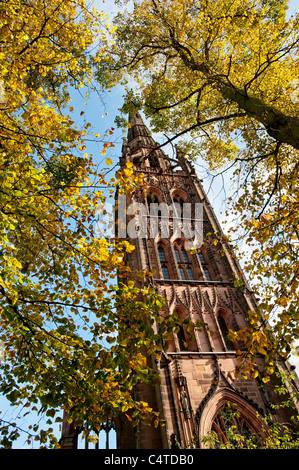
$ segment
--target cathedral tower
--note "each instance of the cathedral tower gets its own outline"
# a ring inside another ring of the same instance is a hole
[[[240,416],[236,424],[242,434],[261,432],[262,422],[258,417],[273,412],[271,404],[277,402],[277,397],[273,395],[273,383],[262,385],[256,380],[233,377],[237,357],[236,350],[240,345],[233,344],[228,338],[228,329],[237,330],[246,327],[246,311],[256,309],[257,305],[239,265],[221,238],[222,230],[200,182],[191,164],[177,154],[174,160],[166,156],[152,138],[139,113],[130,118],[130,128],[122,149],[121,166],[132,161],[135,173],[142,172],[145,176],[148,187],[145,195],[132,195],[132,200],[144,204],[147,209],[147,221],[151,220],[150,203],[165,204],[169,207],[173,204],[180,216],[185,203],[191,205],[192,228],[196,222],[194,206],[202,207],[202,222],[204,241],[200,249],[192,252],[186,248],[186,236],[178,236],[174,228],[176,217],[175,210],[169,220],[170,232],[168,237],[161,237],[163,217],[159,221],[159,233],[150,234],[147,223],[147,235],[130,240],[135,247],[127,262],[133,270],[154,270],[152,281],[157,292],[166,299],[165,314],[170,315],[176,312],[181,319],[187,318],[205,323],[209,326],[189,337],[183,327],[174,334],[167,349],[158,363],[153,360],[152,366],[157,368],[161,377],[161,385],[153,387],[143,384],[137,386],[136,392],[139,399],[150,403],[160,414],[167,424],[156,429],[148,426],[132,429],[129,422],[123,420],[117,425],[118,448],[170,449],[178,445],[185,447],[193,441],[197,447],[203,447],[199,439],[211,430],[217,431],[221,441],[225,441],[225,421],[221,412],[227,402],[237,405]],[[273,416],[274,421],[286,421],[287,417],[277,411]],[[235,286],[234,282],[235,278],[243,280],[242,286]]]

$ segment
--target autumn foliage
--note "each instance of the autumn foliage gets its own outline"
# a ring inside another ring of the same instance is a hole
[[[234,245],[234,253],[244,260],[245,272],[255,292],[261,300],[258,312],[249,312],[249,325],[247,329],[234,335],[234,339],[243,341],[246,351],[246,361],[240,360],[246,371],[256,377],[256,355],[262,355],[266,362],[263,378],[273,372],[277,356],[289,357],[294,341],[298,340],[298,283],[299,263],[298,200],[299,136],[298,103],[298,77],[299,17],[287,15],[288,2],[284,0],[197,1],[193,0],[142,0],[134,2],[134,10],[122,11],[117,17],[115,39],[99,69],[99,80],[109,76],[110,83],[123,83],[127,89],[124,111],[142,109],[150,121],[153,131],[165,132],[169,143],[176,143],[190,160],[207,163],[210,172],[224,174],[227,169],[233,171],[234,191],[229,201],[228,218],[231,225],[234,218],[236,229],[224,241]]]
[[[153,332],[152,323],[161,306],[152,289],[138,289],[124,262],[124,254],[133,249],[128,242],[98,232],[99,204],[105,201],[102,188],[108,188],[112,194],[117,186],[125,193],[142,184],[142,178],[135,179],[129,166],[118,172],[112,180],[106,181],[104,169],[97,168],[98,160],[85,152],[89,123],[79,129],[73,121],[69,90],[88,87],[93,78],[93,65],[101,58],[92,56],[91,49],[101,42],[102,34],[110,28],[103,14],[88,7],[84,0],[14,1],[9,0],[0,4],[0,81],[1,85],[0,130],[0,337],[5,356],[0,368],[0,392],[15,406],[21,407],[23,414],[38,412],[44,419],[45,430],[37,422],[27,430],[29,442],[34,438],[41,446],[54,447],[59,445],[51,424],[60,422],[63,409],[67,411],[69,420],[87,436],[98,432],[102,423],[122,412],[135,422],[141,419],[157,419],[147,403],[134,401],[132,390],[137,380],[156,382],[158,378],[150,370],[141,351],[145,340],[150,351],[161,348],[161,337]],[[0,421],[2,447],[10,447],[21,432],[14,422]],[[134,329],[134,336],[126,334],[128,319]],[[111,145],[108,139],[103,147],[103,155]],[[110,166],[111,160],[107,157],[105,164]],[[120,281],[116,287],[116,272]]]

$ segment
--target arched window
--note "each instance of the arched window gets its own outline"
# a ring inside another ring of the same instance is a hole
[[[163,279],[170,279],[169,271],[168,268],[168,264],[164,249],[161,245],[158,248],[159,259],[160,261]]]
[[[182,216],[184,212],[184,205],[187,201],[188,199],[187,195],[184,191],[180,190],[175,190],[174,194],[173,192],[172,194],[172,198],[175,208],[176,208],[175,211],[176,212],[178,217],[182,217]]]
[[[181,256],[183,260],[184,263],[189,263],[189,259],[186,251],[183,246],[182,248],[181,246]]]
[[[182,245],[176,245],[174,249],[177,263],[178,263],[179,272],[181,280],[194,280],[194,277],[192,268],[192,264],[185,249]]]
[[[246,440],[251,438],[255,433],[246,419],[246,418],[239,413],[235,405],[229,403],[219,411],[215,417],[212,424],[212,430],[216,433],[218,437],[218,441],[216,445],[224,444],[227,443],[236,444],[233,434],[235,433],[242,437]],[[233,429],[234,433],[229,432]]]
[[[158,198],[156,194],[149,194],[146,199],[147,200],[148,208],[150,208],[150,204],[154,203],[159,204],[159,202]]]
[[[187,351],[187,342],[184,330],[182,326],[180,326],[178,333],[177,331],[177,335],[179,346],[179,350],[182,351]]]
[[[194,352],[199,350],[199,348],[196,336],[197,336],[196,331],[190,330],[189,329],[185,322],[189,315],[188,311],[179,307],[175,309],[174,314],[180,318],[180,322],[176,327],[174,336],[175,340],[175,344],[177,351],[185,351]]]
[[[175,254],[177,262],[180,263],[181,261],[180,253],[178,247],[175,247]]]
[[[177,195],[176,194],[173,198],[174,203],[176,203],[180,206],[181,210],[183,210],[183,206],[184,202],[185,202],[183,198]]]
[[[218,320],[219,327],[221,331],[226,347],[229,350],[233,350],[235,349],[233,344],[228,337],[229,333],[229,331],[225,321],[223,317],[222,316],[218,316],[217,320]]]
[[[198,255],[202,268],[202,272],[203,270],[204,277],[206,281],[212,281],[212,278],[209,269],[208,269],[204,254],[203,255],[202,251],[198,251]]]

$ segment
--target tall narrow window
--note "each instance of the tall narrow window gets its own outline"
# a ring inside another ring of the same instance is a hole
[[[200,250],[200,252],[198,252],[199,259],[201,264],[203,265],[207,263],[206,262],[203,254]]]
[[[176,259],[178,263],[181,263],[180,253],[177,247],[176,246],[175,251]]]
[[[174,203],[180,204],[179,205],[181,210],[183,210],[183,205],[185,201],[179,196],[177,194],[176,197],[175,195],[173,199]]]
[[[194,280],[193,272],[192,271],[191,267],[187,266],[186,269],[189,281],[190,280]]]
[[[159,258],[161,263],[166,262],[166,258],[164,250],[160,245],[158,248],[159,256]]]
[[[203,270],[205,278],[208,281],[212,281],[212,279],[208,268],[207,267],[203,267]]]
[[[162,273],[163,279],[170,279],[167,260],[164,249],[162,246],[159,246],[158,249],[159,258],[161,266]]]
[[[229,350],[233,350],[235,349],[233,345],[233,344],[228,337],[229,333],[226,323],[223,317],[219,316],[218,317],[218,322],[226,347]]]
[[[187,343],[185,333],[182,326],[181,326],[178,331],[177,336],[179,344],[179,347],[180,351],[187,351]]]
[[[179,266],[179,268],[180,276],[182,280],[186,280],[186,276],[184,268],[181,266]]]
[[[185,263],[189,263],[189,261],[187,253],[185,249],[183,248],[185,247],[181,247],[181,252],[182,258],[184,262]]]
[[[198,255],[202,268],[205,280],[210,281],[212,281],[212,278],[209,269],[208,269],[206,261],[204,256],[202,252],[203,251],[198,251]]]
[[[174,217],[176,217],[179,224],[182,222],[178,219],[181,219],[181,221],[184,215],[186,218],[186,214],[184,214],[184,208],[185,200],[179,195],[175,195],[171,198],[173,199],[174,213]]]
[[[192,269],[192,264],[184,247],[180,245],[176,245],[174,249],[177,263],[178,263],[180,278],[183,280],[194,280],[194,277]]]
[[[162,271],[163,279],[170,279],[168,268],[166,265],[162,265]]]

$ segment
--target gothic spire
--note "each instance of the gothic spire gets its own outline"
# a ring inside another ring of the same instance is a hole
[[[134,115],[130,113],[129,118],[130,127],[128,131],[127,138],[127,143],[134,148],[147,147],[155,148],[156,144],[154,140],[151,136],[149,131],[147,127],[144,123],[142,118],[139,112]]]
[[[123,164],[127,161],[131,161],[138,162],[143,167],[148,167],[162,170],[167,168],[166,161],[168,158],[159,147],[159,146],[152,137],[139,112],[129,114],[129,122],[130,126],[128,130],[127,137],[124,141],[122,149],[122,157],[120,162]]]

